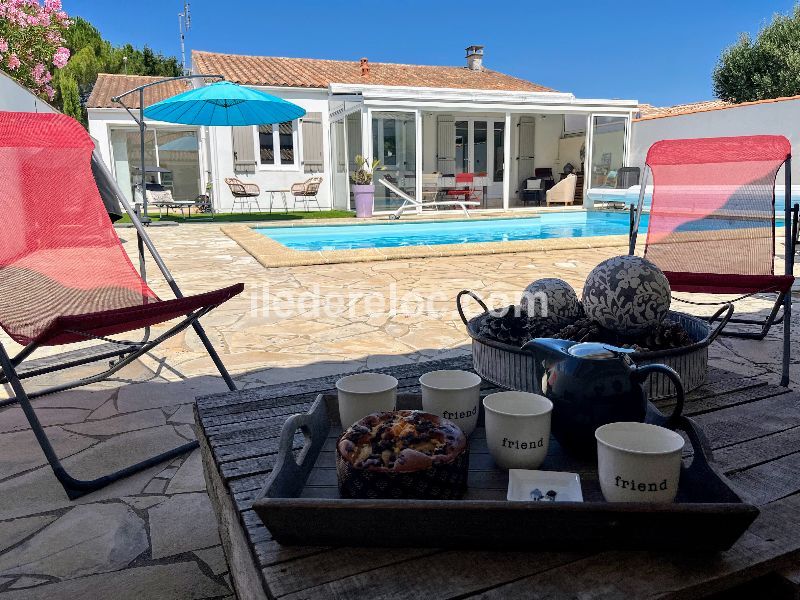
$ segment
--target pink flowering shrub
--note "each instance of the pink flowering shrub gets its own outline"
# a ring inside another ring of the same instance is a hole
[[[55,92],[51,84],[52,77],[51,66],[59,69],[65,67],[71,53],[64,46],[64,32],[70,22],[62,7],[61,0],[44,0],[43,5],[37,0],[0,0],[0,68],[22,84],[41,94],[53,99]]]

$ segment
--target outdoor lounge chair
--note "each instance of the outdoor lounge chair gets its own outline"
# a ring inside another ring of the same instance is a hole
[[[237,178],[225,178],[224,181],[228,186],[233,196],[233,211],[234,213],[237,205],[241,206],[243,211],[244,206],[248,205],[248,211],[252,214],[252,206],[254,203],[259,213],[261,211],[260,206],[258,201],[261,191],[258,185],[254,183],[247,183],[243,182]]]
[[[159,218],[163,217],[163,211],[165,208],[168,216],[170,209],[175,209],[180,210],[182,219],[186,219],[185,210],[189,211],[191,217],[191,208],[196,205],[196,200],[187,201],[174,199],[171,190],[160,184],[148,183],[145,187],[148,203],[159,208]]]
[[[312,198],[317,204],[318,210],[322,210],[317,197],[322,183],[322,177],[316,176],[310,178],[303,182],[297,183],[291,186],[290,191],[294,199],[295,204],[299,201],[305,204],[305,211],[309,211],[309,205]]]
[[[413,198],[385,179],[381,179],[378,181],[390,191],[403,199],[403,203],[395,212],[390,215],[390,219],[394,220],[401,218],[404,212],[411,210],[424,210],[428,208],[437,209],[440,207],[452,207],[461,208],[467,217],[471,217],[466,206],[480,206],[480,201],[469,201],[457,200],[441,201],[421,202]]]
[[[0,327],[23,348],[13,358],[0,343],[0,384],[9,384],[15,396],[0,402],[0,406],[19,403],[48,461],[71,500],[197,447],[193,441],[108,475],[83,481],[70,476],[61,464],[32,406],[31,399],[104,380],[170,337],[192,326],[230,389],[236,387],[197,319],[244,290],[241,284],[192,296],[184,297],[122,192],[116,195],[131,218],[138,235],[141,265],[146,247],[177,298],[162,301],[134,268],[112,225],[89,166],[94,145],[81,124],[62,114],[0,112],[0,260]],[[104,372],[36,391],[25,391],[23,380],[110,358],[116,358]],[[47,362],[24,369],[23,364],[38,348],[93,340],[105,342],[114,349],[76,358],[50,357]],[[144,337],[139,341],[109,340],[108,336],[145,329]],[[164,332],[150,340],[150,326],[181,318]]]
[[[455,183],[456,189],[450,189],[446,191],[446,196],[460,198],[466,202],[473,201],[478,202],[479,206],[481,203],[477,195],[474,185],[474,174],[470,173],[459,173],[455,175]]]
[[[631,228],[630,253],[634,253],[649,169],[653,179],[653,191],[644,256],[665,271],[673,292],[690,292],[714,294],[735,294],[744,297],[759,293],[773,293],[778,296],[766,319],[731,319],[732,323],[759,326],[757,331],[724,331],[722,335],[763,340],[773,324],[784,322],[784,340],[782,385],[788,385],[790,346],[791,289],[794,279],[793,270],[797,233],[797,206],[791,207],[791,145],[784,136],[752,136],[658,141],[648,151],[638,204]],[[784,275],[774,275],[775,243],[775,184],[777,173],[783,164],[785,171],[785,197],[784,206],[785,246]],[[784,312],[779,316],[781,304]]]

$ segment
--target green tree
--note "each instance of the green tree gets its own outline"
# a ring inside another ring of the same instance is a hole
[[[736,103],[796,95],[800,95],[800,4],[789,15],[776,14],[770,24],[761,29],[753,41],[748,34],[742,34],[737,43],[724,50],[713,73],[713,83],[715,95],[720,99]]]
[[[77,81],[70,77],[61,77],[60,86],[60,91],[63,107],[63,112],[79,121],[84,121],[83,109],[79,93]]]
[[[115,46],[103,39],[100,33],[91,23],[80,17],[74,17],[65,33],[65,45],[71,52],[71,57],[66,66],[54,74],[54,85],[56,92],[54,104],[66,112],[67,99],[64,94],[65,90],[71,90],[72,83],[65,83],[71,81],[76,84],[81,107],[82,123],[86,123],[85,106],[99,73],[127,73],[133,75],[145,75],[165,77],[177,76],[181,74],[180,64],[176,58],[157,53],[147,46],[140,50],[129,44]]]

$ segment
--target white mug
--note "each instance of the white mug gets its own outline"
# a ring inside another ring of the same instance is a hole
[[[468,436],[472,433],[477,423],[479,410],[481,378],[475,373],[457,370],[440,370],[426,373],[419,378],[422,395],[422,405],[424,411],[452,421]]]
[[[630,502],[669,503],[674,501],[678,488],[684,439],[677,432],[655,425],[636,422],[617,422],[600,426],[595,433],[597,444],[599,481],[603,495],[608,502]]]
[[[516,391],[507,391],[487,395],[484,399],[486,434],[488,448],[497,465],[504,469],[537,469],[544,460],[548,452],[553,404],[549,399],[539,395]]]
[[[342,426],[345,429],[369,414],[395,410],[398,380],[392,376],[378,373],[358,373],[340,378],[336,383],[338,394],[339,413]]]

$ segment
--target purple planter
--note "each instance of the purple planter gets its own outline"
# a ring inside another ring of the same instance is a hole
[[[353,184],[352,187],[356,209],[356,218],[367,218],[373,216],[374,197],[375,185],[359,185]]]

